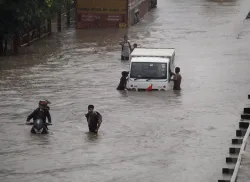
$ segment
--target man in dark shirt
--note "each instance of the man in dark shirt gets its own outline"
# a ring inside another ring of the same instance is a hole
[[[32,119],[34,120],[38,119],[42,119],[45,124],[46,122],[46,118],[48,118],[48,122],[51,123],[51,116],[50,114],[48,104],[51,102],[44,100],[46,101],[39,101],[39,107],[36,109],[28,116],[26,121],[28,122]]]
[[[90,132],[97,133],[102,122],[102,117],[100,113],[96,111],[94,111],[94,107],[93,105],[89,105],[88,108],[88,112],[85,116],[87,119],[89,130]]]
[[[133,44],[133,47],[131,52],[133,52],[134,49],[137,48],[138,45],[136,44],[137,43]]]
[[[117,88],[117,90],[125,90],[126,88],[127,83],[127,79],[129,72],[125,71],[122,72],[122,78],[121,76],[120,82]]]
[[[174,83],[173,90],[181,90],[180,84],[181,85],[182,76],[180,74],[180,68],[178,67],[175,68],[175,73],[171,73],[174,75],[174,78],[171,80],[175,82]]]

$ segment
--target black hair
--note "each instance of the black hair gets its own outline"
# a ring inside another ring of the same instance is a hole
[[[180,72],[180,68],[178,67],[176,67],[175,70],[178,74]]]
[[[94,105],[88,105],[88,109],[94,109]]]
[[[122,71],[122,73],[121,73],[123,77],[127,77],[129,74],[129,72],[127,71]]]

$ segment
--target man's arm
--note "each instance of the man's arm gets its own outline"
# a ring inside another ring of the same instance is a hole
[[[49,111],[47,111],[47,114],[48,122],[51,123],[51,116]]]
[[[121,47],[122,45],[122,49],[123,51],[124,43],[124,42],[120,42]]]
[[[101,125],[102,121],[102,117],[100,113],[98,112],[97,111],[98,117],[97,130],[98,131]]]
[[[89,120],[89,113],[85,114],[85,115],[87,122],[88,123],[89,123],[88,118]]]
[[[171,78],[170,81],[174,81],[177,80],[176,74],[172,72],[170,73],[174,76],[172,80]]]
[[[30,120],[30,119],[34,118],[35,114],[36,116],[37,109],[35,110],[28,116],[26,121],[29,122]]]
[[[130,42],[128,41],[129,46],[130,50],[130,52],[132,52],[132,48]]]
[[[102,115],[98,112],[96,112],[98,116],[98,120],[102,122]]]
[[[98,131],[100,127],[102,122],[100,120],[97,125],[97,129],[96,130]]]

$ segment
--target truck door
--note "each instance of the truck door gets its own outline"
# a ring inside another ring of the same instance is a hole
[[[170,66],[171,62],[170,60],[168,65],[167,63],[168,69],[168,74],[167,72],[168,76],[167,74],[168,82],[170,82],[170,79],[172,75],[171,72],[172,72],[171,69],[171,64]]]
[[[171,59],[170,64],[170,68],[172,72],[174,72],[175,66],[175,53],[174,53]]]

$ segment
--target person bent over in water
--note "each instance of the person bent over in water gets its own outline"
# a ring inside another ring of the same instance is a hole
[[[175,68],[175,73],[171,73],[174,75],[174,78],[171,80],[175,82],[174,83],[173,90],[181,90],[180,84],[181,85],[182,76],[180,74],[180,68],[178,67]]]
[[[133,43],[133,48],[131,52],[132,53],[135,48],[137,48],[138,45],[135,43],[134,45]]]
[[[94,107],[93,105],[89,105],[88,108],[88,112],[85,116],[87,119],[89,130],[89,132],[98,133],[98,131],[102,122],[102,117],[100,113],[96,111],[94,111]]]
[[[122,73],[122,78],[121,76],[120,82],[117,88],[117,90],[125,90],[126,89],[127,81],[127,77],[129,73],[130,72],[124,71]]]

